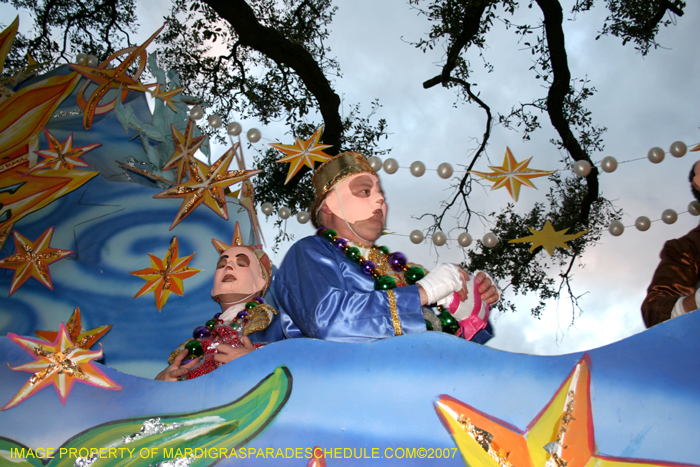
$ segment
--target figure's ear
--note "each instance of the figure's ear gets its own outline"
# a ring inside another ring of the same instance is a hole
[[[332,212],[326,203],[324,202],[321,206],[320,211],[321,211],[327,214],[333,214]]]

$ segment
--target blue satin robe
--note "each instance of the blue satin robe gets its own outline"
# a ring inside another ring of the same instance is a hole
[[[286,338],[310,337],[341,342],[363,342],[395,336],[387,292],[374,290],[374,279],[361,272],[359,265],[352,262],[326,239],[316,236],[311,236],[300,240],[290,248],[273,280],[272,287],[279,308],[281,327]],[[414,285],[394,289],[401,328],[404,334],[427,331],[420,302],[418,287]]]

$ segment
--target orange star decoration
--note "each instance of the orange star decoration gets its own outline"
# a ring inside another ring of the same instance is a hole
[[[173,89],[169,91],[161,91],[161,83],[153,83],[145,86],[146,88],[155,87],[152,91],[149,88],[149,92],[153,98],[159,99],[169,106],[173,111],[177,112],[177,109],[172,101],[172,98],[184,90],[184,88],[179,88]]]
[[[281,163],[291,163],[291,165],[285,183],[286,185],[298,172],[303,164],[313,170],[315,162],[324,162],[332,158],[322,150],[333,146],[329,145],[318,144],[324,127],[322,124],[312,135],[309,139],[304,141],[297,137],[295,144],[290,145],[280,144],[270,144],[270,146],[287,155],[276,162]]]
[[[170,228],[171,230],[201,204],[203,203],[213,211],[223,218],[228,220],[228,213],[225,196],[224,189],[236,183],[246,180],[259,173],[261,170],[239,170],[227,171],[235,151],[235,145],[209,167],[204,162],[194,159],[189,167],[189,180],[154,196],[154,198],[185,198]]]
[[[92,351],[82,348],[73,342],[64,324],[62,322],[54,341],[50,343],[40,340],[21,337],[11,332],[7,336],[35,358],[33,362],[9,368],[15,371],[21,371],[34,373],[18,392],[1,410],[6,410],[19,404],[49,385],[53,385],[57,392],[61,402],[64,406],[75,380],[92,386],[112,390],[119,390],[123,388],[110,379],[94,364],[93,360],[102,358],[102,349]]]
[[[552,256],[557,246],[569,250],[570,248],[566,242],[574,240],[588,232],[588,229],[584,231],[573,234],[566,234],[569,229],[567,228],[556,232],[548,219],[540,232],[528,226],[528,229],[533,235],[517,239],[509,240],[509,243],[526,243],[533,242],[530,251],[534,251],[537,247],[541,246]]]
[[[590,395],[590,359],[586,353],[578,363],[568,378],[546,406],[528,426],[524,432],[509,424],[448,396],[442,396],[436,404],[437,414],[452,435],[466,464],[475,467],[592,467],[624,467],[681,466],[681,464],[652,461],[639,461],[598,455],[595,443]]]
[[[73,133],[61,144],[49,131],[44,128],[44,134],[49,145],[49,149],[33,151],[45,159],[32,167],[29,172],[47,169],[55,169],[53,170],[66,169],[71,170],[77,167],[90,167],[90,165],[79,159],[84,154],[100,146],[101,143],[73,148]]]
[[[80,309],[77,306],[66,324],[66,328],[72,341],[78,346],[84,349],[89,349],[112,328],[112,325],[101,326],[90,330],[83,331],[82,326]],[[51,342],[55,340],[59,333],[58,331],[46,331],[36,330],[35,334],[42,339]]]
[[[178,258],[178,243],[176,235],[171,240],[170,246],[163,260],[161,260],[153,255],[149,254],[151,267],[130,273],[147,281],[147,282],[134,297],[134,299],[154,291],[156,304],[159,312],[165,304],[171,292],[181,296],[185,295],[184,294],[183,280],[188,278],[200,272],[200,270],[187,267],[188,263],[193,259],[195,252],[184,258]]]
[[[48,288],[53,290],[49,267],[49,265],[70,255],[74,251],[50,248],[50,242],[55,228],[49,227],[34,243],[15,231],[14,233],[15,253],[0,261],[0,268],[13,269],[15,273],[8,296],[10,296],[32,276]]]
[[[205,135],[197,137],[193,137],[194,121],[189,118],[184,134],[180,133],[174,125],[171,125],[172,135],[175,147],[175,151],[163,167],[163,170],[169,170],[177,167],[177,177],[176,184],[180,184],[184,179],[185,174],[188,173],[191,164],[196,160],[195,155],[196,152],[206,139]]]
[[[495,183],[490,190],[494,190],[505,187],[513,199],[517,202],[521,185],[525,185],[536,190],[536,188],[530,179],[546,176],[553,174],[556,171],[546,171],[528,168],[531,157],[518,163],[507,146],[502,166],[488,166],[493,172],[489,173],[474,171],[469,172]]]
[[[146,88],[137,80],[146,66],[146,48],[162,30],[165,26],[164,24],[142,45],[121,50],[113,54],[109,57],[96,68],[83,65],[69,64],[71,68],[89,80],[95,82],[98,86],[86,101],[84,96],[88,82],[81,87],[77,96],[78,105],[84,110],[84,126],[86,130],[90,130],[95,115],[105,113],[113,109],[116,103],[116,98],[108,103],[100,106],[100,102],[111,89],[122,89],[119,98],[123,101],[130,90],[145,92]],[[106,68],[111,61],[126,53],[130,54],[114,68]],[[137,59],[141,59],[134,77],[125,73],[128,69]]]

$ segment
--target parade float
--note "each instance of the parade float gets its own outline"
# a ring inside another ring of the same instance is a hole
[[[428,465],[594,467],[697,465],[700,372],[695,357],[699,352],[700,317],[692,313],[606,347],[556,357],[504,353],[444,333],[424,332],[359,345],[305,339],[274,342],[197,379],[175,382],[153,381],[174,349],[217,310],[209,295],[218,252],[211,241],[229,242],[238,221],[246,244],[256,244],[258,228],[250,182],[256,171],[246,170],[238,145],[220,155],[211,154],[204,137],[190,118],[190,101],[182,95],[176,72],[166,72],[144,51],[155,35],[143,45],[118,52],[101,63],[75,63],[37,75],[31,62],[5,85],[0,111],[0,224],[2,281],[0,313],[0,464],[4,466],[76,466],[399,465],[408,463]],[[13,24],[0,35],[2,59],[7,54],[18,25]],[[138,79],[148,65],[155,82],[146,84]],[[192,157],[199,148],[212,162],[207,164]],[[150,110],[145,95],[154,99]]]

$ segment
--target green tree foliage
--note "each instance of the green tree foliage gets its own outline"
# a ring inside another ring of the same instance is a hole
[[[536,292],[541,300],[531,313],[539,317],[547,299],[560,298],[562,290],[566,290],[574,308],[578,308],[578,298],[571,288],[572,267],[587,248],[597,243],[604,228],[619,217],[619,211],[600,194],[597,168],[593,165],[592,154],[603,149],[604,127],[597,126],[584,103],[596,90],[587,80],[573,78],[569,70],[563,25],[564,13],[560,0],[530,0],[521,4],[512,0],[409,0],[432,24],[427,37],[413,44],[424,51],[441,46],[447,51],[440,74],[423,82],[426,89],[439,85],[457,90],[458,98],[467,104],[476,103],[486,113],[484,134],[480,145],[466,168],[470,171],[485,151],[494,119],[489,104],[472,91],[472,64],[466,57],[470,49],[479,54],[488,72],[497,72],[484,55],[487,36],[497,18],[532,52],[533,64],[529,69],[544,83],[547,94],[529,103],[519,103],[506,115],[498,115],[498,122],[508,128],[521,130],[525,140],[543,125],[541,115],[546,114],[559,137],[551,142],[570,156],[563,162],[567,168],[577,161],[588,161],[593,168],[584,180],[575,178],[562,179],[558,174],[550,177],[556,187],[548,194],[549,206],[538,204],[528,213],[520,216],[509,204],[500,214],[492,213],[495,224],[493,231],[502,241],[529,235],[528,227],[540,230],[548,219],[559,230],[567,227],[574,231],[589,230],[587,234],[574,242],[571,251],[558,249],[551,260],[522,246],[502,243],[489,251],[479,242],[479,250],[469,252],[470,267],[488,270],[516,293]],[[631,40],[642,54],[658,46],[655,39],[660,27],[671,23],[663,20],[668,11],[681,17],[685,3],[679,0],[606,0],[605,5],[610,13],[599,35],[609,34],[623,38],[623,45]],[[442,229],[442,220],[455,210],[461,227],[468,228],[473,214],[468,201],[473,181],[468,171],[455,186],[454,194],[445,202],[441,212],[427,215],[433,218],[432,232]],[[518,11],[525,6],[529,9],[537,6],[542,14],[540,24],[517,24]],[[572,16],[588,11],[594,6],[596,0],[577,0],[571,11]],[[558,267],[559,284],[545,269],[552,266]],[[504,300],[497,305],[502,309],[515,309],[511,302]]]

